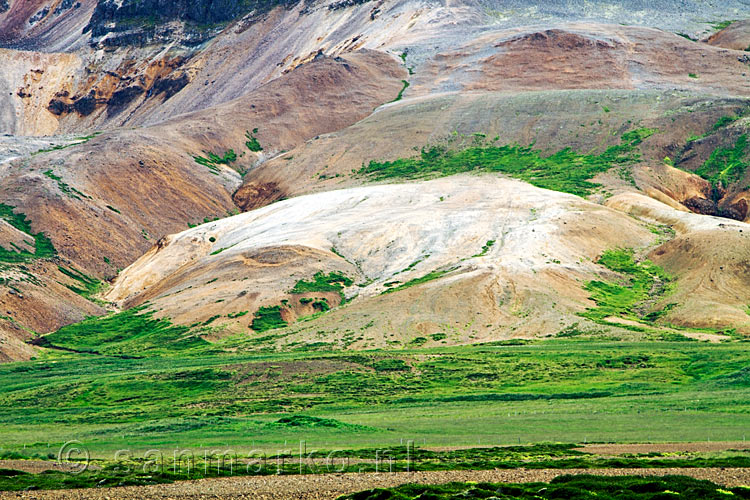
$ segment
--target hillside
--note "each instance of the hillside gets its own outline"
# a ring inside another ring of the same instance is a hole
[[[743,225],[731,221],[748,221],[746,151],[748,59],[743,49],[746,23],[721,21],[743,17],[743,6],[731,2],[718,11],[704,3],[659,2],[644,9],[612,9],[598,1],[579,7],[477,4],[420,4],[416,2],[180,2],[168,8],[158,2],[14,1],[0,12],[3,67],[0,130],[0,192],[7,234],[3,261],[4,357],[17,360],[34,354],[28,340],[89,316],[144,304],[159,316],[187,326],[211,322],[195,332],[210,339],[249,333],[256,312],[280,306],[284,324],[308,317],[271,345],[314,341],[309,332],[326,331],[324,342],[357,347],[395,345],[434,334],[448,335],[455,343],[553,335],[573,325],[611,328],[621,336],[745,334],[749,325]],[[587,285],[609,275],[600,257],[616,249],[632,251],[636,263],[650,258],[675,282],[655,296],[640,296],[618,320],[586,317],[596,301]],[[312,280],[317,273],[341,272],[352,280],[341,297],[335,287],[320,296],[289,296],[297,281]],[[462,218],[488,220],[454,236],[450,228]],[[537,246],[535,234],[556,234],[554,248]],[[369,333],[343,342],[341,333],[368,325]],[[270,224],[276,243],[252,235]],[[348,217],[344,207],[358,199],[369,200]],[[506,230],[524,244],[505,246]],[[29,243],[36,238],[48,246],[43,253]],[[539,215],[553,208],[558,215],[547,220]],[[543,190],[508,180],[509,175]],[[498,220],[514,219],[513,230]]]
[[[487,174],[414,183],[335,191],[297,198],[199,227],[169,238],[123,272],[105,298],[128,308],[146,303],[161,315],[183,324],[230,323],[230,331],[262,330],[248,315],[233,319],[237,312],[254,313],[264,307],[280,307],[279,316],[286,324],[342,304],[342,298],[352,302],[274,339],[282,345],[312,342],[359,348],[407,344],[440,334],[451,343],[553,335],[575,324],[583,330],[620,322],[640,324],[635,309],[603,317],[580,318],[596,307],[585,287],[596,280],[617,281],[617,277],[599,259],[606,251],[619,248],[637,248],[638,257],[652,254],[657,262],[669,262],[667,274],[683,270],[676,262],[685,259],[685,242],[722,237],[741,248],[746,245],[743,225],[680,212],[639,195],[617,195],[606,202],[617,211],[564,194],[543,190]],[[722,283],[704,290],[700,269],[692,269],[671,285],[692,298],[687,309],[670,293],[650,294],[640,317],[658,314],[660,323],[707,328],[744,328],[748,295],[744,276],[732,274],[733,286]],[[727,255],[711,255],[710,268],[727,265],[735,259]],[[350,281],[340,283],[341,294],[326,284],[334,274],[344,276]],[[644,319],[640,330],[647,330],[652,321]],[[695,259],[708,260],[706,251]],[[672,235],[664,227],[676,228]]]

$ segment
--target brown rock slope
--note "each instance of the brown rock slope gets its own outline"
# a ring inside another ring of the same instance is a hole
[[[701,213],[731,216],[742,221],[749,216],[744,191],[750,182],[746,172],[716,198],[709,183],[695,176],[677,174],[662,163],[667,156],[684,170],[698,170],[717,148],[731,146],[746,127],[743,121],[716,128],[720,118],[743,116],[748,102],[740,96],[748,95],[747,64],[744,53],[695,42],[656,29],[578,23],[545,30],[526,28],[492,31],[463,44],[462,48],[442,53],[415,66],[403,102],[391,104],[355,126],[311,142],[281,158],[269,162],[246,177],[234,200],[245,209],[261,206],[270,198],[358,183],[346,180],[354,169],[371,160],[411,156],[424,145],[443,141],[455,131],[466,134],[478,133],[500,137],[503,143],[535,144],[549,153],[568,146],[583,152],[617,142],[618,135],[636,124],[660,130],[643,149],[650,164],[638,166],[632,174],[639,187],[665,202],[671,201]],[[610,178],[618,188],[627,187]]]
[[[675,304],[666,317],[670,323],[692,327],[713,328],[735,327],[740,333],[750,333],[750,318],[747,307],[750,293],[750,225],[729,220],[677,212],[653,200],[646,200],[634,194],[624,194],[613,197],[606,205],[642,218],[673,227],[677,236],[649,252],[649,257],[678,278],[676,289],[666,300]]]
[[[82,130],[78,145],[0,163],[0,202],[29,217],[28,237],[46,233],[57,252],[56,256],[7,265],[0,272],[16,288],[2,287],[11,336],[21,339],[45,331],[103,309],[80,292],[81,277],[108,278],[146,252],[149,259],[174,245],[160,238],[202,221],[231,214],[236,208],[253,209],[287,197],[365,184],[367,180],[352,173],[369,161],[412,156],[427,144],[469,145],[475,132],[498,137],[502,143],[532,144],[548,154],[568,146],[580,152],[599,152],[620,142],[621,134],[645,126],[656,132],[638,148],[643,161],[597,176],[603,187],[591,200],[640,189],[674,208],[747,219],[749,172],[743,172],[722,193],[689,171],[698,171],[717,149],[735,143],[745,131],[748,60],[744,52],[685,39],[658,29],[574,22],[557,15],[548,27],[516,28],[513,22],[495,22],[487,11],[469,3],[434,6],[392,1],[348,6],[329,2],[292,6],[229,22],[219,35],[196,46],[185,45],[178,25],[173,36],[130,44],[124,39],[78,37],[80,24],[90,16],[93,0],[67,10],[68,2],[14,0],[0,16],[1,31],[23,42],[19,46],[49,53],[0,50],[0,61],[10,69],[0,76],[0,132],[37,135]],[[223,257],[192,265],[125,287],[126,277],[111,296],[125,305],[163,299],[178,290],[196,309],[172,309],[178,321],[209,318],[227,308],[272,303],[291,288],[292,273],[280,283],[276,274],[282,269],[344,271],[365,282],[374,275],[360,267],[366,256],[345,262],[327,247],[304,244],[292,239],[231,261],[229,247],[209,247]],[[539,269],[556,291],[518,279],[518,290],[506,292],[492,272],[463,271],[429,297],[412,289],[371,299],[384,307],[407,293],[415,305],[411,313],[381,319],[394,323],[383,330],[430,333],[466,321],[467,305],[488,314],[487,327],[458,329],[454,341],[555,331],[587,301],[579,286],[570,288],[572,270]],[[287,307],[285,320],[312,314],[316,298],[336,307],[342,297],[335,292]],[[25,236],[2,226],[10,248],[30,250]],[[637,224],[627,244],[642,248],[653,235]],[[349,320],[336,311],[319,319],[334,331]],[[265,283],[256,290],[238,290],[237,274]],[[727,301],[733,323],[744,291]],[[211,287],[196,286],[212,273],[224,276]],[[122,127],[92,138],[90,131]],[[739,119],[714,127],[724,115]],[[502,306],[495,305],[497,296],[508,294]],[[565,310],[549,312],[552,301]],[[685,325],[700,324],[682,315]],[[214,160],[195,162],[196,154]],[[723,287],[712,300],[723,300]],[[12,355],[25,355],[17,344]],[[400,95],[403,101],[382,106]]]
[[[750,20],[743,20],[741,21],[733,22],[727,27],[710,36],[706,41],[710,45],[727,48],[740,51],[746,51],[750,46]]]
[[[248,170],[259,156],[294,147],[309,138],[346,126],[369,114],[373,108],[397,94],[402,71],[390,56],[373,53],[359,53],[337,60],[325,58],[312,62],[249,95],[217,108],[176,118],[162,125],[136,130],[121,130],[96,137],[84,144],[35,156],[7,167],[0,192],[6,203],[17,208],[33,221],[35,229],[48,235],[59,252],[92,273],[107,274],[102,258],[107,256],[115,267],[127,265],[153,245],[153,240],[209,217],[223,217],[234,208],[230,195],[242,180],[235,170]],[[221,157],[232,148],[238,157],[235,162],[210,168],[197,163],[190,155],[208,156],[210,151]],[[265,151],[257,153],[249,150],[244,143],[257,127],[257,138]]]
[[[27,21],[12,24],[10,19],[29,19],[29,10],[48,10],[49,14],[20,41],[5,44],[14,49],[43,50],[55,59],[63,56],[58,51],[69,51],[68,57],[75,56],[66,67],[66,76],[41,86],[26,86],[31,71],[46,70],[45,64],[7,76],[8,105],[21,110],[29,106],[29,100],[44,104],[34,110],[45,117],[47,128],[37,128],[25,123],[0,123],[0,132],[35,134],[61,133],[108,129],[119,126],[152,125],[186,112],[204,110],[238,98],[312,60],[320,54],[336,57],[361,49],[387,51],[407,33],[415,42],[440,32],[451,36],[452,20],[434,13],[446,11],[479,21],[464,8],[435,7],[435,12],[425,12],[416,2],[402,5],[398,2],[345,6],[335,2],[289,5],[258,15],[233,20],[218,36],[212,38],[219,30],[211,29],[206,42],[199,45],[182,43],[183,27],[178,22],[160,35],[128,44],[126,31],[121,41],[110,38],[92,40],[89,33],[75,32],[80,45],[67,47],[46,39],[46,33],[64,39],[67,34],[55,19],[56,1],[30,2],[34,7],[23,8],[18,0],[4,16],[0,12],[0,24],[6,18],[5,31],[12,32],[16,25],[25,27]],[[88,8],[74,9],[77,22],[87,22],[91,14]],[[13,58],[26,59],[26,52],[8,51],[9,66],[13,66]],[[421,33],[414,39],[415,23]]]
[[[44,114],[45,128],[17,122],[14,129],[0,121],[0,132],[44,134],[159,123],[181,113],[202,110],[238,98],[323,53],[333,57],[363,48],[396,53],[408,53],[407,64],[416,71],[406,96],[457,90],[538,90],[570,88],[680,88],[719,94],[735,94],[748,91],[742,52],[689,41],[668,32],[648,28],[564,22],[565,16],[548,29],[529,28],[487,29],[487,13],[473,5],[433,6],[427,10],[415,3],[383,2],[346,7],[326,2],[276,9],[262,16],[239,19],[229,24],[219,35],[198,47],[180,45],[180,27],[174,27],[173,41],[159,39],[139,45],[90,45],[89,33],[83,34],[64,23],[86,23],[93,1],[55,15],[57,2],[32,2],[34,9],[23,7],[18,0],[4,16],[8,34],[27,25],[12,20],[29,18],[29,10],[49,11],[27,31],[27,47],[48,52],[70,51],[75,58],[66,62],[65,76],[42,86],[26,85],[33,71],[46,70],[45,63],[12,77],[7,76],[8,104],[23,110],[34,104],[35,114]],[[76,35],[79,45],[60,42]],[[24,53],[12,51],[10,59],[27,57]]]
[[[431,62],[417,68],[413,85],[406,95],[422,95],[429,92],[459,90],[521,91],[559,89],[681,89],[723,95],[742,95],[750,91],[750,81],[742,74],[748,72],[748,64],[740,60],[745,53],[690,41],[674,34],[651,28],[578,23],[547,29],[521,28],[490,32],[469,41],[458,49],[437,54]]]
[[[55,95],[73,76],[75,70],[82,62],[76,54],[47,54],[35,52],[22,52],[0,48],[0,64],[4,68],[0,76],[0,132],[18,135],[46,135],[55,133],[59,126],[57,117],[48,110],[48,105]]]

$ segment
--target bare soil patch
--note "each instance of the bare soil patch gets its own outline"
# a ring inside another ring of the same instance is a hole
[[[17,470],[35,474],[41,473],[50,470],[61,472],[75,469],[75,465],[72,467],[66,464],[61,464],[55,461],[31,460],[0,460],[0,468],[7,469]]]
[[[750,442],[696,442],[692,443],[668,443],[646,444],[589,444],[577,449],[577,450],[600,455],[614,455],[648,453],[675,453],[716,452],[732,450],[750,450]]]

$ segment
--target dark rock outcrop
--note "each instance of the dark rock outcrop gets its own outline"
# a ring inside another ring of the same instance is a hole
[[[91,32],[94,41],[110,33],[128,33],[110,37],[104,44],[109,45],[128,45],[149,43],[164,35],[162,25],[171,21],[183,21],[186,26],[185,38],[190,45],[200,43],[211,36],[212,32],[226,23],[248,13],[260,13],[268,11],[277,6],[290,6],[297,2],[293,0],[124,0],[120,6],[115,0],[100,0],[97,5],[84,33]]]
[[[71,112],[75,112],[82,116],[86,116],[94,112],[98,103],[92,92],[91,94],[84,96],[75,98],[68,102],[57,98],[50,101],[47,108],[52,113],[59,116]]]
[[[695,197],[691,197],[683,202],[684,205],[693,212],[704,215],[711,215],[713,216],[718,215],[719,210],[717,204],[713,201],[705,198]]]

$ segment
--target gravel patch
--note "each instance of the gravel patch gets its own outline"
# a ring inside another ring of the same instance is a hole
[[[0,499],[44,500],[49,499],[144,500],[150,499],[169,500],[204,499],[303,500],[335,499],[341,495],[378,487],[392,487],[407,483],[427,483],[436,484],[457,481],[496,482],[546,482],[559,475],[572,474],[593,474],[609,476],[640,475],[644,476],[683,475],[710,480],[718,484],[729,486],[750,485],[750,468],[718,468],[688,469],[670,468],[666,469],[607,469],[535,470],[441,471],[403,473],[377,473],[247,477],[208,479],[150,486],[94,489],[20,492],[7,492],[0,494]]]

